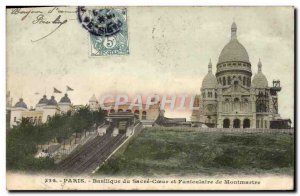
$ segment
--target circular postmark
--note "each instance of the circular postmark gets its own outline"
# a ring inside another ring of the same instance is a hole
[[[83,6],[79,6],[78,9],[78,19],[82,26],[92,34],[98,36],[103,36],[107,37],[116,34],[122,30],[123,24],[124,23],[123,18],[120,14],[120,13],[113,9],[106,8],[98,9],[89,9]],[[108,42],[108,46],[113,45],[113,40],[107,40]]]

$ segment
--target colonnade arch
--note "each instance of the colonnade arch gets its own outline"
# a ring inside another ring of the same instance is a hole
[[[251,126],[251,122],[249,118],[232,118],[234,119],[224,118],[222,124],[223,122],[223,128],[250,128]]]

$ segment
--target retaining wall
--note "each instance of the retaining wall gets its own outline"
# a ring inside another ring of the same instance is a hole
[[[209,128],[191,127],[152,127],[150,128],[146,128],[146,130],[152,130],[156,129],[163,130],[167,130],[184,131],[203,132],[215,132],[234,133],[279,133],[294,134],[294,128],[288,129],[262,129],[244,128],[246,129],[238,128]]]

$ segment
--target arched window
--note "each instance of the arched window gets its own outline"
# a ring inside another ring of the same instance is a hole
[[[233,128],[240,128],[240,120],[238,119],[234,119],[233,124]]]
[[[147,118],[147,113],[148,112],[144,111],[142,113],[142,120],[146,120]]]
[[[224,108],[225,112],[229,112],[230,110],[230,106],[229,99],[225,99],[225,101]]]
[[[225,87],[226,84],[226,80],[224,76],[223,78],[223,84]]]
[[[118,112],[123,112],[123,109],[118,109]]]
[[[243,128],[250,128],[250,120],[248,119],[244,119],[243,124]]]
[[[250,111],[249,106],[248,99],[244,99],[243,108],[244,111],[246,112]]]
[[[125,111],[130,113],[133,112],[129,109],[128,109]]]
[[[243,85],[246,85],[246,79],[247,78],[243,77]]]
[[[241,76],[240,75],[239,77],[238,77],[241,82],[242,80]]]
[[[227,81],[228,85],[231,85],[231,79],[229,75],[227,78]]]
[[[230,126],[230,120],[228,119],[224,119],[223,122],[223,128],[229,128]]]
[[[40,115],[38,122],[41,123],[42,121],[42,117]]]
[[[234,100],[234,109],[236,110],[240,110],[240,105],[239,100],[240,99],[236,98]]]
[[[202,96],[204,97],[202,98],[206,98],[206,95],[204,91]]]
[[[135,110],[134,113],[137,118],[139,118],[139,114],[140,114],[139,110]]]
[[[112,109],[111,108],[110,113],[115,113],[115,111],[116,110]]]

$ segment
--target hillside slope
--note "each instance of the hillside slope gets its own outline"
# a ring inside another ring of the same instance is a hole
[[[209,133],[173,130],[161,130],[158,128],[148,128],[143,130],[137,138],[130,143],[124,153],[112,159],[106,164],[100,168],[96,175],[115,175],[138,176],[180,175],[205,175],[228,174],[263,174],[267,173],[292,175],[294,166],[294,135],[277,133],[241,133],[219,133],[217,132]]]

